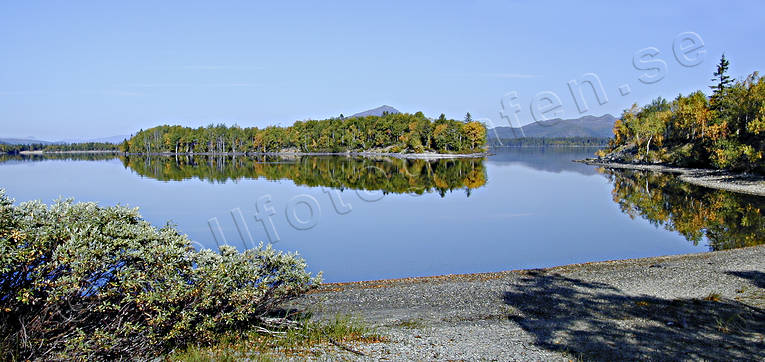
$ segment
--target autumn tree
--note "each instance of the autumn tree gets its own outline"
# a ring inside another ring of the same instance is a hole
[[[470,150],[475,150],[480,147],[484,145],[486,141],[486,129],[481,123],[472,121],[465,123],[462,127],[462,132],[465,134],[467,141]]]

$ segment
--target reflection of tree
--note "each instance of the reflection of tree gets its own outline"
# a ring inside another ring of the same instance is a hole
[[[86,153],[56,153],[34,154],[20,155],[22,154],[4,154],[0,153],[0,163],[7,162],[25,162],[51,160],[71,160],[75,161],[82,160],[91,161],[104,160],[108,160],[116,158],[115,153],[105,152],[100,152]]]
[[[613,198],[619,205],[621,210],[633,218],[639,216],[658,226],[663,226],[666,230],[678,232],[695,245],[706,236],[711,250],[721,250],[761,244],[765,243],[765,198],[744,195],[723,191],[707,189],[682,182],[672,175],[635,171],[617,171],[605,170],[604,172],[614,185]]]
[[[387,158],[364,158],[321,156],[310,156],[290,158],[282,158],[274,156],[244,157],[222,156],[151,156],[121,156],[123,164],[143,176],[165,181],[196,178],[213,182],[224,182],[228,180],[263,178],[270,180],[288,179],[299,185],[329,187],[343,189],[380,190],[393,193],[416,193],[437,192],[443,196],[448,191],[464,188],[469,195],[470,190],[483,186],[486,182],[486,173],[482,159],[444,159],[434,160]]]

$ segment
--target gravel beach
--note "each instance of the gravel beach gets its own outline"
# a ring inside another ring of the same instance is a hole
[[[349,314],[363,320],[388,338],[388,342],[350,346],[364,355],[333,348],[326,353],[327,359],[396,360],[627,360],[638,359],[663,360],[765,360],[765,245],[740,249],[695,254],[581,264],[542,269],[322,285],[320,289],[296,302],[295,307],[309,310],[320,319]]]

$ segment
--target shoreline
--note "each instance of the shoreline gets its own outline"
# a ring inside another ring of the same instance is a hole
[[[676,174],[681,181],[699,186],[721,190],[758,196],[765,196],[765,176],[746,174],[733,173],[725,170],[719,170],[675,167],[662,165],[636,164],[612,162],[606,162],[595,159],[585,159],[572,161],[589,165],[602,167],[610,169],[627,169],[658,172]]]
[[[100,150],[82,150],[60,151],[48,151],[38,150],[36,151],[20,151],[19,154],[24,155],[34,155],[57,154],[108,154],[115,153],[113,154],[121,153],[120,151]]]
[[[167,152],[163,153],[122,153],[126,155],[148,156],[241,156],[245,157],[258,156],[271,156],[292,157],[315,156],[334,156],[357,157],[389,157],[407,159],[439,159],[462,158],[477,158],[489,156],[489,152],[465,154],[416,153],[401,153],[379,152],[241,152],[231,153],[233,152],[219,153],[214,152],[198,153],[182,153]]]
[[[111,153],[132,156],[241,156],[245,157],[258,156],[276,156],[291,157],[314,156],[335,156],[358,157],[389,157],[405,159],[422,159],[426,160],[464,158],[478,158],[487,157],[493,153],[488,152],[464,154],[421,153],[400,153],[378,152],[341,152],[343,153],[329,152],[306,153],[300,152],[240,152],[212,153],[208,152],[202,153],[187,153],[183,152],[179,153],[171,152],[149,153],[127,153],[119,151],[52,151],[48,152],[44,151],[21,151],[20,154],[29,155],[63,154]]]
[[[354,345],[353,348],[364,353],[364,357],[332,352],[331,356],[353,359],[367,359],[538,360],[609,360],[638,359],[745,360],[765,358],[765,244],[730,250],[573,264],[540,269],[529,269],[488,273],[451,275],[344,283],[322,284],[319,289],[291,304],[306,309],[321,320],[350,313],[388,337],[388,342]]]
[[[490,148],[596,148],[601,149],[608,145],[563,145],[553,144],[551,145],[523,145],[517,146],[519,145],[497,146],[490,146]]]
[[[313,293],[336,292],[342,289],[351,289],[355,288],[362,289],[379,288],[387,286],[395,286],[425,283],[433,283],[469,281],[486,281],[498,279],[511,275],[524,274],[532,272],[571,272],[585,270],[591,268],[600,269],[608,267],[617,268],[624,265],[647,264],[687,260],[707,257],[711,254],[733,252],[738,250],[764,248],[765,244],[732,249],[713,251],[704,251],[693,253],[660,255],[656,256],[620,259],[614,259],[567,264],[558,265],[540,268],[529,268],[502,270],[503,271],[468,273],[448,274],[368,280],[341,282],[322,283]]]

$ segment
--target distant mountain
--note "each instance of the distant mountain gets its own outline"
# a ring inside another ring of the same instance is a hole
[[[125,139],[129,139],[130,135],[117,135],[109,137],[81,140],[83,139],[71,139],[56,141],[47,141],[36,139],[32,137],[24,138],[0,138],[0,143],[14,145],[37,144],[59,144],[82,143],[92,142],[97,143],[110,143],[117,144],[121,142]]]
[[[384,105],[379,107],[358,113],[352,115],[348,118],[358,117],[373,116],[382,116],[386,112],[389,114],[397,114],[401,112],[396,109],[388,105]]]
[[[117,144],[122,142],[124,140],[132,137],[129,135],[117,135],[113,136],[100,138],[88,139],[81,140],[83,139],[69,139],[60,141],[55,143],[86,143],[90,142],[97,143],[108,143]]]
[[[132,135],[115,135],[115,136],[100,138],[89,140],[89,142],[107,143],[111,143],[116,144],[120,143],[126,139],[130,139]]]
[[[52,144],[55,142],[39,140],[29,137],[31,138],[0,138],[0,143],[5,144],[15,145],[38,144]]]
[[[499,138],[510,138],[531,137],[542,138],[565,137],[595,137],[608,138],[613,136],[612,130],[616,118],[608,113],[602,116],[585,116],[575,119],[554,119],[536,122],[518,128],[510,127],[496,127],[489,131],[489,136],[492,137],[495,131]]]

